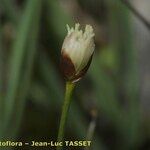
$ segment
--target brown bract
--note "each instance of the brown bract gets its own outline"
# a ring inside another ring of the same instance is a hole
[[[62,50],[61,56],[61,60],[60,64],[61,70],[66,79],[70,80],[71,78],[75,73],[75,67],[72,61],[68,55]]]
[[[66,79],[66,80],[70,81],[75,82],[79,80],[84,76],[88,69],[91,63],[92,57],[94,55],[91,56],[87,64],[81,71],[77,73],[75,69],[75,67],[72,61],[68,55],[62,50],[61,59],[60,65],[61,69],[62,72]]]

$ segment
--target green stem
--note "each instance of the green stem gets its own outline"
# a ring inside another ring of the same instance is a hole
[[[75,84],[70,82],[66,82],[66,88],[64,102],[63,104],[61,117],[60,124],[59,128],[57,141],[60,142],[62,142],[63,141],[64,133],[65,126],[68,112],[71,100],[71,95],[72,97],[73,90],[75,86]],[[58,150],[62,149],[62,148],[58,146],[57,149]]]

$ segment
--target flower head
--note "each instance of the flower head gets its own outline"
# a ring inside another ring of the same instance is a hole
[[[86,25],[84,33],[83,31],[79,29],[80,25],[79,24],[75,24],[75,28],[70,28],[68,24],[67,27],[68,33],[64,40],[62,47],[61,54],[61,66],[63,73],[67,79],[74,82],[80,79],[86,72],[91,62],[93,53],[95,48],[94,39],[94,34],[92,26],[88,25]]]

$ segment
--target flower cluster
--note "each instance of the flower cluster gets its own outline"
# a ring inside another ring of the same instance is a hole
[[[71,28],[67,25],[68,34],[67,35],[64,40],[62,47],[61,54],[61,68],[63,73],[67,80],[74,82],[78,81],[84,75],[88,69],[92,59],[93,53],[95,48],[94,39],[94,34],[92,26],[88,25],[86,25],[84,33],[83,31],[79,29],[80,25],[79,24],[75,24],[75,28]]]

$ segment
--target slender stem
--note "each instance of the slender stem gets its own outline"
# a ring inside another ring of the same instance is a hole
[[[94,109],[91,111],[91,115],[92,119],[89,125],[89,127],[87,133],[86,140],[88,141],[92,141],[94,134],[96,126],[97,116],[97,111],[98,110]],[[88,146],[83,149],[85,150],[89,150],[92,148]]]
[[[89,127],[87,133],[86,141],[87,140],[88,141],[92,141],[92,140],[96,126],[96,119],[95,118],[90,122]],[[85,150],[89,150],[92,148],[88,146],[87,146],[83,149]]]
[[[64,133],[65,126],[68,112],[71,100],[72,93],[75,86],[75,84],[70,82],[66,82],[66,88],[64,102],[63,104],[61,117],[60,124],[59,128],[57,141],[60,142],[62,142],[63,141]],[[62,149],[62,148],[58,146],[57,149],[58,150]]]

